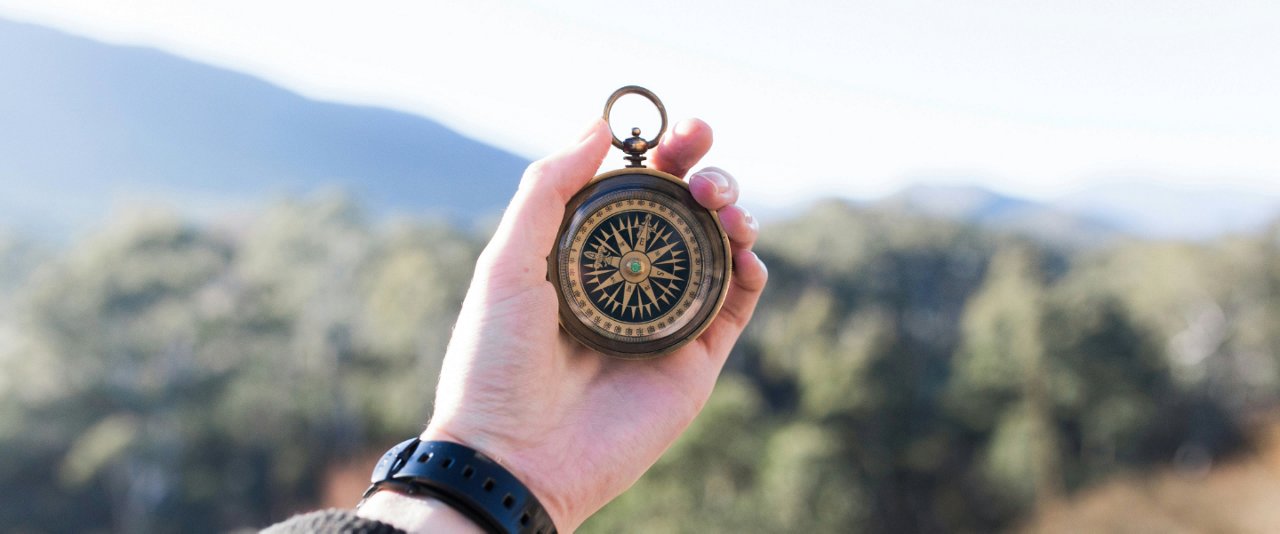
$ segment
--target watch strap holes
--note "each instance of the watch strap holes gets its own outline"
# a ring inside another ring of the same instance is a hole
[[[363,500],[381,489],[391,488],[409,495],[430,495],[457,509],[476,523],[494,528],[496,532],[555,534],[556,530],[546,510],[528,488],[499,464],[466,446],[450,442],[410,439],[394,447],[379,460],[371,477],[371,487],[362,495]]]

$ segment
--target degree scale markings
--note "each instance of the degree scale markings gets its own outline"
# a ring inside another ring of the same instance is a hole
[[[588,325],[617,336],[640,338],[676,324],[691,307],[700,285],[687,275],[701,270],[697,263],[702,260],[697,240],[692,235],[690,225],[665,205],[644,199],[622,198],[601,205],[585,218],[572,237],[569,274],[571,287],[583,287],[573,300],[575,311]]]

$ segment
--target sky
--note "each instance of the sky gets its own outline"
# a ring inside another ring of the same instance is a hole
[[[1190,189],[1215,188],[1280,196],[1280,22],[1280,3],[1219,1],[869,2],[699,2],[656,0],[638,3],[500,1],[351,1],[0,0],[0,17],[40,24],[113,43],[151,46],[185,57],[261,77],[315,99],[388,107],[434,118],[465,134],[534,159],[557,149],[576,136],[616,87],[639,83],[660,95],[673,120],[695,116],[712,124],[717,143],[704,162],[725,168],[742,182],[747,205],[781,206],[830,195],[872,199],[914,183],[970,183],[1028,198],[1049,199],[1089,187],[1121,182]],[[637,96],[621,103],[614,127],[620,134],[636,124],[650,134],[658,121]],[[609,158],[603,168],[621,167],[621,159]]]

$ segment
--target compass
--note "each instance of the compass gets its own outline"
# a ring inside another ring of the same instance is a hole
[[[666,110],[656,95],[640,86],[629,86],[617,90],[606,103],[604,117],[607,122],[614,103],[622,96],[633,93],[646,97],[657,107],[663,121],[659,132],[651,141],[641,137],[639,128],[632,128],[632,137],[622,141],[614,136],[612,144],[627,153],[628,167],[598,175],[568,202],[554,249],[548,259],[548,277],[559,293],[559,323],[572,336],[586,346],[615,357],[637,359],[654,357],[674,350],[695,339],[706,329],[723,304],[731,275],[730,244],[715,212],[698,205],[683,179],[643,166],[644,153],[659,141],[667,126]]]

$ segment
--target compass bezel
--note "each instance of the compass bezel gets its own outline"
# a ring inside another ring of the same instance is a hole
[[[556,289],[559,307],[559,322],[562,328],[585,346],[611,356],[627,359],[644,359],[656,357],[676,350],[700,336],[717,316],[724,303],[732,278],[732,259],[730,242],[720,222],[716,211],[704,208],[694,199],[685,181],[670,174],[644,167],[630,167],[605,173],[596,177],[574,196],[567,205],[554,248],[548,258],[548,279]],[[669,202],[673,212],[685,212],[693,217],[687,221],[691,231],[705,237],[707,265],[699,279],[699,293],[706,292],[694,299],[692,309],[682,314],[681,319],[687,316],[689,320],[674,331],[649,341],[629,341],[610,338],[586,324],[574,312],[566,294],[572,289],[563,286],[570,247],[576,234],[590,215],[583,209],[601,199],[628,190],[636,190],[655,194]]]

